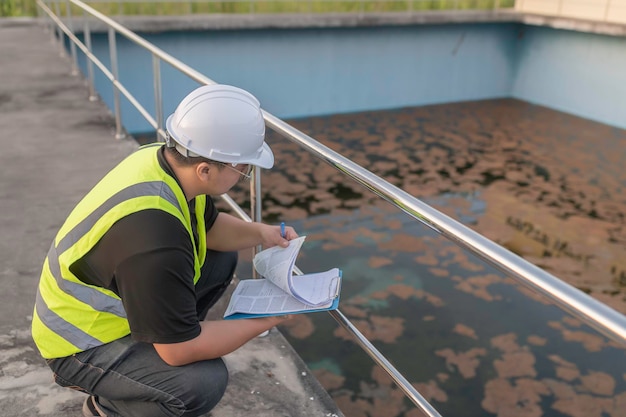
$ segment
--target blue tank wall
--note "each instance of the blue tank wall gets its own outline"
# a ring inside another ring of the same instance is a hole
[[[586,117],[620,127],[625,127],[626,51],[625,39],[509,24],[422,25],[402,27],[340,28],[326,29],[281,29],[141,34],[148,40],[215,81],[239,86],[253,92],[260,100],[264,109],[281,118],[292,118],[491,98],[514,97]],[[151,56],[123,38],[118,37],[120,79],[142,103],[149,103],[149,111],[154,114],[152,68]],[[197,85],[165,64],[162,68],[164,113],[171,113],[180,99]],[[123,105],[124,124],[131,133],[150,131],[150,127],[126,101]],[[108,64],[108,48],[106,35],[98,35],[93,39],[94,51]],[[96,83],[103,99],[112,107],[112,87],[100,74]]]
[[[511,95],[516,98],[626,129],[626,38],[606,36],[538,27],[526,27],[521,34],[518,50],[518,65]]]

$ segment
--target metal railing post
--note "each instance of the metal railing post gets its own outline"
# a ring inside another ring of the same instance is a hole
[[[59,50],[60,56],[65,57],[66,53],[64,46],[64,34],[60,27],[57,24],[57,33],[59,44]],[[61,15],[60,10],[60,2],[61,1],[57,0],[55,2],[55,11],[56,15],[60,18]]]
[[[154,95],[155,103],[155,113],[157,125],[157,130],[156,137],[157,141],[162,142],[165,138],[160,136],[164,129],[164,124],[162,96],[161,71],[160,70],[160,59],[154,54],[152,54],[153,72]]]
[[[109,47],[111,64],[111,71],[113,75],[114,110],[116,125],[116,129],[115,138],[119,140],[125,137],[122,126],[121,119],[120,99],[118,86],[119,80],[117,56],[116,37],[116,31],[111,27],[109,27],[108,32]]]
[[[79,73],[78,69],[77,58],[76,46],[74,42],[70,42],[70,47],[72,64],[71,75],[75,76]],[[68,27],[71,33],[74,34],[73,17],[71,11],[71,5],[69,0],[66,0],[66,16],[68,23]]]
[[[52,46],[56,43],[57,35],[57,31],[58,27],[50,16],[46,16],[48,20],[49,24],[49,26],[48,30],[50,34],[51,38],[50,37]],[[43,7],[42,10],[43,12]]]
[[[98,97],[95,91],[95,82],[93,68],[93,63],[91,59],[87,55],[86,62],[88,79],[89,95],[89,101],[94,102],[98,100]],[[85,40],[85,44],[87,49],[90,54],[92,53],[92,45],[91,34],[88,16],[83,9],[84,25],[84,29],[83,29]]]
[[[260,222],[262,219],[261,185],[261,169],[256,165],[252,173],[252,178],[250,184],[250,212],[252,221]],[[262,250],[262,246],[258,245],[252,249],[252,257]],[[256,279],[258,275],[254,267],[252,270],[252,277]]]

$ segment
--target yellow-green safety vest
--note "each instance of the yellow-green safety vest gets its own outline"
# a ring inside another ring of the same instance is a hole
[[[160,209],[178,218],[187,230],[194,248],[195,284],[198,280],[206,255],[206,230],[204,218],[206,199],[204,195],[196,197],[195,208],[198,241],[197,246],[194,238],[188,202],[176,180],[162,169],[156,157],[162,143],[143,146],[129,156],[110,172],[81,200],[68,217],[55,238],[44,262],[37,294],[32,325],[32,336],[42,356],[48,359],[68,356],[118,339],[130,334],[130,327],[120,298],[108,289],[83,283],[70,270],[70,266],[90,251],[115,222],[133,213],[148,209]]]

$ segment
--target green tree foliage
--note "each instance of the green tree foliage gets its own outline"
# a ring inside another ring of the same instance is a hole
[[[36,7],[35,0],[0,0],[0,17],[7,17],[30,16],[36,16]]]

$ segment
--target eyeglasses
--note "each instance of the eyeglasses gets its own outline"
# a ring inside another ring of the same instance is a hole
[[[219,163],[222,165],[236,172],[241,175],[240,181],[246,180],[250,180],[252,171],[254,167],[253,165],[249,164],[237,164]],[[240,170],[236,168],[243,165],[244,171],[240,171]]]

